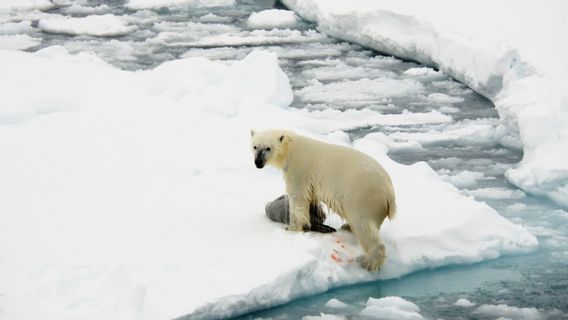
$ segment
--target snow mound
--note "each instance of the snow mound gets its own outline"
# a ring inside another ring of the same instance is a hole
[[[361,312],[361,316],[366,318],[390,320],[420,320],[425,319],[419,314],[420,310],[418,306],[411,302],[399,297],[387,297],[379,299],[369,298],[365,307]]]
[[[247,22],[248,26],[252,28],[261,29],[284,29],[294,27],[298,23],[298,19],[294,12],[288,10],[270,9],[262,11],[253,13],[249,16]]]
[[[348,307],[348,304],[345,303],[337,299],[333,298],[334,299],[330,299],[325,305],[326,307],[335,309],[339,309]]]
[[[343,232],[333,234],[291,233],[264,218],[264,204],[285,192],[280,172],[255,169],[250,152],[249,129],[282,127],[334,143],[348,144],[345,133],[336,130],[347,117],[357,117],[361,114],[322,115],[288,108],[293,95],[287,78],[278,65],[275,53],[255,50],[242,60],[228,65],[198,57],[169,61],[152,70],[132,72],[115,69],[92,53],[70,54],[62,47],[49,47],[35,53],[0,51],[0,87],[4,88],[0,108],[0,195],[0,282],[2,286],[1,315],[11,319],[97,318],[102,319],[163,319],[189,315],[190,320],[229,317],[351,283],[398,277],[422,269],[461,263],[471,263],[504,255],[530,252],[538,246],[537,239],[520,226],[509,222],[485,204],[474,201],[440,178],[425,162],[409,166],[396,163],[386,156],[388,147],[372,136],[357,140],[352,146],[376,158],[393,175],[399,210],[396,220],[385,223],[382,233],[390,257],[381,272],[371,274],[360,268],[355,260],[362,252],[353,235]],[[395,121],[418,121],[409,114]],[[426,120],[439,115],[426,114]]]
[[[39,20],[38,27],[45,32],[65,34],[76,35],[105,36],[115,36],[124,35],[134,31],[137,27],[128,25],[126,21],[119,17],[112,14],[106,14],[104,15],[91,15],[80,18],[74,18],[63,16],[50,18],[46,18]]]
[[[301,16],[318,24],[321,31],[342,39],[358,43],[385,53],[436,67],[467,85],[493,102],[499,112],[502,124],[512,132],[519,131],[524,151],[524,157],[517,167],[509,170],[506,175],[510,182],[533,194],[549,197],[561,205],[568,206],[568,162],[564,161],[568,156],[568,88],[565,80],[568,76],[568,62],[555,57],[568,56],[568,22],[561,13],[568,10],[567,2],[554,0],[543,6],[538,3],[529,1],[505,1],[499,4],[486,0],[463,5],[450,1],[440,1],[433,4],[415,0],[389,0],[385,1],[357,0],[353,1],[297,0],[283,0],[284,4]],[[420,70],[412,70],[409,75],[420,74]],[[444,97],[433,97],[440,101]]]
[[[224,80],[228,83],[232,83],[231,93],[235,100],[243,100],[243,103],[251,97],[259,98],[268,103],[282,107],[287,107],[292,101],[294,97],[289,81],[285,73],[279,68],[274,68],[278,63],[278,58],[276,54],[259,51],[252,51],[247,57],[231,66],[231,75]],[[252,75],[247,81],[239,81],[242,79],[251,76],[251,71],[255,68],[259,68],[257,73]]]
[[[460,298],[453,304],[456,306],[466,308],[475,306],[476,304],[464,298]]]

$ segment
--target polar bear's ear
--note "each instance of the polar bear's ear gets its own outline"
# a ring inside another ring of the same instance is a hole
[[[256,133],[256,131],[251,129],[250,132],[251,137],[253,137]]]

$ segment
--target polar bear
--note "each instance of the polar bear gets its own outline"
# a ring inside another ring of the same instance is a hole
[[[377,271],[384,263],[386,257],[384,245],[379,236],[379,230],[386,217],[393,218],[396,210],[394,189],[389,175],[376,160],[365,154],[352,148],[326,143],[283,130],[268,130],[259,132],[251,131],[251,144],[256,167],[260,169],[267,164],[283,170],[287,193],[290,203],[290,220],[288,231],[307,231],[310,227],[309,209],[311,204],[317,204],[321,201],[344,219],[365,251],[365,256],[360,259],[361,266],[371,271]]]

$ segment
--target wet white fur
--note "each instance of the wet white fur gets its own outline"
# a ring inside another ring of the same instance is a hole
[[[378,162],[366,154],[351,148],[327,143],[298,135],[290,131],[274,130],[268,130],[260,132],[251,132],[252,147],[262,148],[270,147],[271,151],[266,156],[266,163],[283,170],[286,184],[286,191],[290,200],[290,224],[288,230],[301,232],[309,223],[309,204],[321,201],[347,221],[358,241],[365,248],[366,255],[361,261],[362,266],[372,271],[379,269],[383,264],[386,257],[384,247],[379,236],[379,230],[386,217],[393,218],[396,210],[394,191],[390,177]]]

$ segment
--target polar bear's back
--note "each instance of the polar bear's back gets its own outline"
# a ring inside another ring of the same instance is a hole
[[[391,180],[388,174],[376,160],[362,152],[348,147],[332,144],[301,136],[295,135],[292,143],[297,152],[293,152],[296,161],[303,163],[302,167],[308,167],[309,172],[303,173],[312,177],[316,195],[320,200],[329,205],[334,206],[330,201],[340,199],[343,207],[355,208],[353,207],[376,208],[382,215],[387,214],[390,218],[394,213],[395,207],[394,192]],[[344,208],[331,208],[335,211],[340,211]]]

